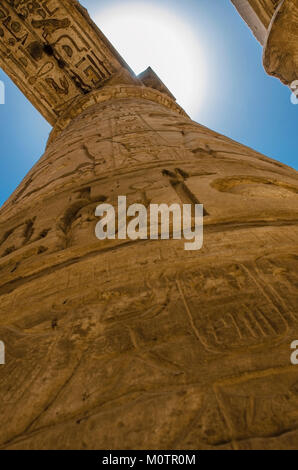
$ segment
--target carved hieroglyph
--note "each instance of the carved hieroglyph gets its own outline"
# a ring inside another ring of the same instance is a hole
[[[149,70],[150,88],[145,74],[138,83],[129,83],[130,71],[113,77],[105,86],[75,98],[70,108],[59,116],[44,154],[2,208],[0,214],[0,336],[6,347],[6,366],[0,366],[0,448],[8,449],[295,449],[298,437],[298,369],[290,363],[290,343],[298,337],[298,282],[297,271],[298,173],[192,121],[162,88],[157,78]],[[95,237],[95,208],[102,201],[117,205],[117,195],[126,195],[129,203],[203,203],[205,208],[204,248],[196,252],[184,252],[184,240],[108,240],[100,243]]]
[[[87,13],[78,2],[71,0],[45,0],[41,1],[15,0],[1,0],[0,9],[0,58],[3,69],[15,82],[22,91],[47,120],[53,125],[62,111],[66,109],[75,97],[86,94],[92,90],[100,87],[107,81],[122,67],[129,68],[107,40],[91,21]]]

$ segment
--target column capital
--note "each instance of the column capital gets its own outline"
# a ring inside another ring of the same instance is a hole
[[[172,98],[156,89],[138,85],[126,84],[121,83],[121,84],[108,85],[99,90],[94,91],[85,96],[79,97],[75,99],[71,106],[65,111],[57,121],[55,126],[51,133],[48,142],[49,146],[69,124],[74,119],[88,108],[97,104],[117,99],[139,98],[155,102],[162,105],[178,114],[185,117],[189,117],[180,105],[178,105]]]
[[[263,62],[267,73],[280,79],[285,84],[290,86],[293,81],[298,79],[298,0],[283,0],[279,5],[271,21],[268,31],[266,42],[264,48]]]
[[[263,53],[263,63],[267,73],[279,79],[285,84],[289,86],[298,78],[298,0],[231,0],[238,11],[264,48]]]

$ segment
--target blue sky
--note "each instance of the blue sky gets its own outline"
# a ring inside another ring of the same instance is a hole
[[[188,106],[194,120],[231,138],[298,169],[297,141],[298,115],[298,105],[293,105],[290,100],[290,90],[275,79],[266,75],[262,65],[262,49],[229,0],[144,0],[137,0],[138,14],[142,14],[142,6],[149,27],[140,33],[140,27],[133,31],[133,25],[128,28],[124,16],[124,7],[133,16],[134,6],[131,0],[81,0],[99,26],[135,71],[139,74],[141,65],[137,51],[141,50],[144,67],[151,65],[165,82],[182,83],[186,91],[196,97],[198,91],[200,95],[195,107]],[[0,69],[0,79],[5,83],[6,93],[6,104],[0,106],[0,137],[1,147],[0,170],[0,205],[6,200],[44,151],[47,138],[51,128],[4,73]],[[192,59],[197,52],[195,43],[200,50],[196,68],[188,69],[185,56],[190,49],[186,47],[185,31],[189,31],[188,45],[193,44]],[[162,66],[160,50],[170,60],[166,74]],[[150,48],[154,34],[161,36],[157,38],[161,49]],[[184,105],[185,98],[177,85],[176,99]],[[175,34],[171,46],[169,32],[172,28]],[[176,25],[174,18],[181,23],[181,28]],[[162,34],[163,21],[166,34]],[[194,70],[191,78],[188,70]],[[184,69],[188,74],[183,78]],[[131,35],[131,45],[127,40]],[[173,17],[173,25],[169,24]],[[121,34],[125,40],[121,41]]]

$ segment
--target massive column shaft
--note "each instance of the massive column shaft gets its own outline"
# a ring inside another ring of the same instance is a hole
[[[156,90],[130,85],[115,85],[81,98],[57,123],[45,153],[1,210],[0,217],[1,242],[0,249],[0,337],[6,344],[7,364],[0,368],[1,423],[0,442],[4,449],[88,449],[105,448],[204,449],[295,448],[297,441],[297,370],[290,363],[290,344],[297,336],[297,289],[298,181],[296,172],[214,132],[190,120],[173,102]],[[185,252],[183,240],[100,241],[95,238],[95,207],[103,201],[116,205],[118,195],[126,195],[129,203],[203,203],[206,211],[204,248],[200,251]]]

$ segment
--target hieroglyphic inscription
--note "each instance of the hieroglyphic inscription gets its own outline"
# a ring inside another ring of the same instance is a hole
[[[83,95],[99,87],[125,64],[120,57],[92,22],[79,4],[72,0],[50,0],[29,2],[24,0],[2,0],[0,7],[0,64],[21,90],[48,121],[53,125],[66,107],[78,96]]]

